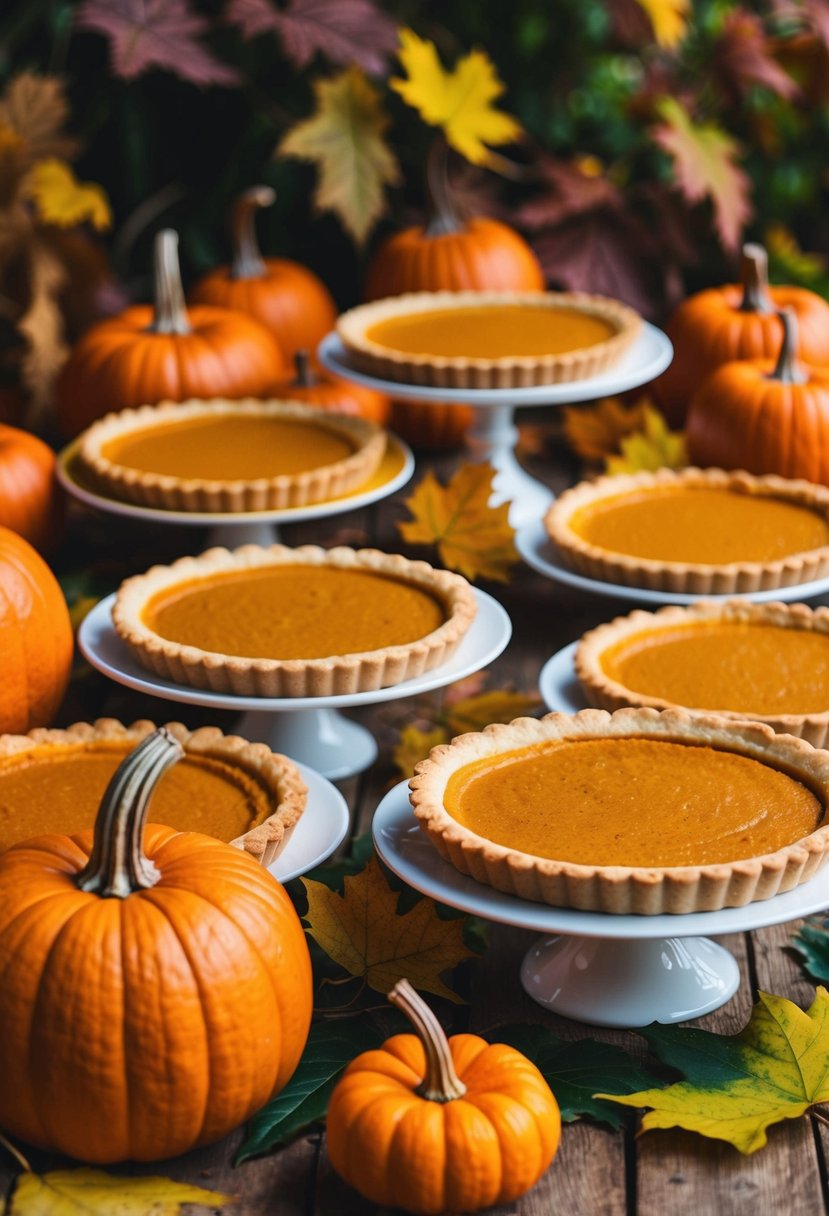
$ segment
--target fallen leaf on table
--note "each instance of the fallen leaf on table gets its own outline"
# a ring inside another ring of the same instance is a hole
[[[235,1202],[235,1197],[181,1183],[162,1177],[122,1177],[91,1169],[53,1171],[43,1175],[25,1172],[16,1179],[6,1216],[179,1216],[183,1204],[200,1204],[215,1209]]]
[[[644,470],[653,471],[660,468],[678,469],[687,466],[687,456],[684,433],[670,431],[662,414],[652,406],[646,405],[643,410],[643,424],[642,429],[629,434],[620,441],[621,455],[608,457],[606,461],[606,471],[610,474],[631,473]]]
[[[399,894],[391,889],[376,858],[372,858],[359,874],[345,877],[343,896],[320,883],[302,879],[309,904],[305,917],[310,935],[331,959],[353,976],[363,979],[370,988],[385,995],[398,980],[405,977],[418,989],[458,1002],[460,998],[439,978],[441,974],[474,954],[463,942],[463,919],[442,920],[436,914],[434,901],[422,898],[404,915],[397,912]]]
[[[720,1036],[703,1030],[657,1024],[640,1031],[659,1060],[683,1073],[684,1081],[622,1096],[599,1091],[593,1096],[633,1107],[651,1107],[642,1119],[641,1130],[678,1127],[730,1143],[746,1155],[767,1144],[766,1128],[784,1119],[801,1117],[810,1107],[829,1101],[829,993],[820,986],[810,1010],[804,1011],[785,998],[761,992],[748,1024],[737,1036]]]
[[[589,407],[567,406],[563,412],[563,423],[565,437],[573,452],[587,462],[599,462],[619,452],[621,440],[631,433],[641,429],[645,422],[645,404],[641,401],[631,406],[625,406],[617,397],[608,397]]]
[[[671,50],[677,47],[686,35],[692,0],[636,0],[649,18],[653,31],[654,37],[659,46]]]
[[[403,538],[411,543],[436,544],[443,564],[473,580],[479,576],[503,582],[508,581],[510,567],[518,561],[518,554],[514,544],[514,531],[508,522],[509,504],[489,505],[495,471],[491,465],[466,463],[461,465],[444,488],[430,471],[424,476],[412,496],[404,501],[414,518],[396,525]]]
[[[829,920],[825,917],[815,917],[805,921],[791,940],[794,947],[803,958],[803,964],[808,974],[816,981],[829,983]]]
[[[418,762],[428,757],[432,748],[449,741],[449,732],[442,726],[424,730],[409,724],[401,730],[399,740],[392,753],[392,759],[404,780],[408,780],[413,774],[415,766]]]
[[[299,69],[305,68],[318,52],[335,64],[355,64],[368,72],[378,74],[386,69],[389,56],[397,44],[397,22],[369,0],[290,0],[281,7],[269,0],[230,0],[223,18],[240,26],[244,37],[252,38],[265,33],[274,33],[280,39],[284,53]]]
[[[27,177],[24,189],[27,196],[34,200],[41,221],[61,227],[74,227],[87,221],[96,229],[103,230],[111,225],[112,217],[106,194],[100,186],[93,182],[79,183],[70,166],[58,158],[50,157],[38,162]]]
[[[540,701],[538,695],[529,695],[513,691],[493,689],[455,702],[445,708],[442,718],[452,735],[481,730],[487,725],[493,723],[507,723],[518,717],[531,715],[540,707]]]

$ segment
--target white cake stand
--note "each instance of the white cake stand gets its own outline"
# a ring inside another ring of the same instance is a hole
[[[306,807],[282,852],[268,869],[280,881],[285,883],[306,873],[327,859],[343,841],[349,830],[350,822],[348,807],[340,791],[316,771],[300,763],[299,768],[308,790]]]
[[[346,496],[302,507],[252,512],[227,513],[215,512],[188,512],[146,507],[111,498],[101,493],[85,478],[77,460],[79,441],[75,441],[59,454],[57,468],[58,479],[71,496],[88,506],[106,513],[146,522],[210,528],[208,541],[201,547],[224,546],[232,549],[244,544],[271,545],[279,540],[279,524],[304,522],[348,512],[385,498],[407,483],[414,472],[414,457],[409,447],[395,436],[389,435],[386,453],[376,473],[364,486]]]
[[[670,916],[620,916],[552,907],[504,894],[466,877],[441,858],[413,818],[405,781],[387,793],[376,811],[372,830],[377,851],[389,868],[408,885],[438,901],[482,918],[544,934],[527,952],[520,971],[521,984],[532,998],[558,1014],[598,1026],[633,1028],[653,1023],[684,1021],[711,1012],[729,1000],[739,985],[739,969],[731,953],[702,935],[740,932],[787,922],[823,909],[829,902],[829,865],[807,884],[772,899],[722,911]]]
[[[324,366],[341,376],[391,396],[427,402],[468,404],[476,410],[476,420],[467,437],[475,461],[490,463],[496,471],[493,486],[493,504],[511,502],[509,521],[515,527],[528,520],[542,517],[554,496],[549,489],[526,473],[517,460],[514,449],[519,435],[512,419],[515,407],[572,404],[620,393],[647,383],[663,371],[671,361],[673,349],[666,335],[650,323],[643,323],[642,332],[620,361],[602,375],[567,383],[498,390],[433,388],[381,379],[357,370],[350,361],[348,352],[335,332],[327,335],[318,349],[318,357]]]
[[[677,593],[604,582],[578,574],[565,566],[556,547],[549,538],[540,519],[536,518],[520,527],[516,533],[515,544],[523,560],[536,571],[556,582],[595,595],[642,604],[665,605],[687,605],[704,600],[709,601],[741,599],[755,603],[780,601],[791,602],[813,599],[829,591],[829,577],[784,587],[745,593],[731,593],[724,595]]]
[[[478,610],[476,618],[451,660],[419,677],[379,690],[322,697],[271,698],[238,696],[192,688],[163,679],[142,666],[116,633],[111,618],[114,594],[100,601],[84,620],[78,634],[79,647],[90,664],[120,684],[166,700],[245,713],[237,732],[250,740],[267,742],[273,749],[307,765],[335,781],[367,769],[378,754],[374,737],[365,727],[342,716],[337,710],[346,707],[360,707],[421,694],[457,681],[484,668],[504,650],[511,636],[511,622],[504,608],[489,594],[473,588]]]

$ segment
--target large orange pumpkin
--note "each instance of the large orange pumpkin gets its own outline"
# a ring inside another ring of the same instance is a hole
[[[273,390],[274,397],[301,401],[321,409],[353,416],[363,417],[384,427],[389,420],[390,404],[387,396],[325,371],[312,370],[307,350],[299,350],[294,358],[295,374],[293,378],[278,383]]]
[[[94,830],[72,838],[52,834],[13,846],[0,860],[0,1127],[30,1143],[95,1163],[165,1158],[222,1137],[264,1104],[291,1077],[306,1043],[312,1000],[310,959],[301,924],[281,884],[244,852],[210,837],[154,826],[143,829],[150,792],[158,777],[181,753],[180,745],[161,727],[122,763],[108,788]]]
[[[689,455],[694,464],[744,469],[755,474],[771,474],[829,484],[829,368],[816,368],[796,359],[797,339],[797,319],[793,309],[779,314],[778,329],[782,322],[783,338],[777,362],[759,359],[729,362],[711,374],[693,396],[686,426]]]
[[[11,530],[0,526],[0,653],[2,657],[2,675],[0,679],[0,733],[24,733],[33,728],[50,724],[60,705],[69,682],[73,651],[73,633],[64,596],[51,570],[28,542]]]
[[[189,292],[189,301],[195,304],[215,305],[243,312],[261,323],[274,334],[289,360],[302,348],[315,352],[321,339],[333,328],[337,313],[333,298],[320,278],[305,266],[293,260],[262,256],[256,239],[255,218],[258,210],[273,203],[276,194],[270,187],[256,186],[242,194],[237,200],[231,213],[232,260],[230,265],[220,267],[208,273]]]
[[[707,376],[718,367],[733,360],[761,358],[774,359],[779,345],[778,310],[792,308],[797,316],[800,337],[798,352],[803,359],[818,366],[829,365],[829,304],[815,293],[797,286],[769,286],[766,251],[757,244],[747,244],[742,251],[741,282],[699,292],[685,301],[675,310],[666,328],[674,346],[674,360],[654,384],[655,395],[670,423],[678,427],[683,423],[693,394]]]
[[[71,438],[106,413],[167,400],[261,397],[268,394],[274,382],[288,372],[285,356],[272,335],[251,318],[225,309],[203,306],[186,310],[178,261],[176,233],[168,229],[157,234],[155,249],[154,306],[135,306],[90,328],[73,349],[57,380],[57,415],[61,432]]]
[[[63,496],[56,478],[56,459],[51,449],[37,437],[26,431],[10,426],[0,424],[0,524],[15,531],[42,552],[54,547],[61,527],[63,511]]]

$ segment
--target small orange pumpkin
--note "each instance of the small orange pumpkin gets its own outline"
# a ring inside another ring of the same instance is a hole
[[[686,429],[689,454],[694,464],[744,469],[755,474],[776,474],[788,478],[800,478],[829,485],[829,368],[816,368],[796,359],[797,339],[797,317],[792,309],[777,314],[783,327],[783,338],[776,365],[769,360],[756,359],[730,362],[716,370],[703,383],[692,398]]]
[[[268,394],[274,382],[288,373],[285,357],[272,335],[250,317],[224,309],[204,306],[185,310],[177,251],[178,237],[171,229],[158,233],[155,244],[154,306],[135,306],[90,328],[73,349],[57,380],[57,419],[62,433],[71,438],[106,413],[167,400],[261,397]]]
[[[73,837],[47,835],[13,846],[0,859],[0,1077],[0,1127],[32,1144],[95,1163],[165,1158],[220,1138],[250,1116],[289,1081],[303,1051],[310,1022],[312,998],[310,958],[300,921],[282,886],[248,854],[205,835],[144,824],[150,793],[160,774],[183,753],[175,738],[161,727],[120,765],[107,791],[93,831]]]
[[[200,279],[188,294],[192,304],[214,305],[245,313],[264,325],[277,339],[290,362],[301,348],[314,352],[322,339],[333,328],[337,313],[333,298],[321,279],[308,268],[291,259],[262,257],[256,238],[255,219],[258,210],[274,203],[275,193],[269,186],[255,186],[236,199],[231,215],[232,260],[230,265],[217,268]]]
[[[294,357],[295,375],[293,379],[280,382],[273,388],[274,397],[301,401],[325,410],[365,418],[382,426],[387,424],[390,412],[390,403],[387,396],[325,371],[312,371],[307,350],[299,350]]]
[[[63,509],[63,496],[56,478],[56,459],[52,450],[37,437],[26,431],[0,423],[0,525],[7,527],[23,537],[42,553],[55,546],[62,523]]]
[[[674,346],[674,359],[666,370],[654,383],[654,392],[671,426],[682,426],[692,397],[705,378],[718,367],[733,360],[775,358],[779,341],[778,310],[790,307],[796,313],[799,327],[799,353],[804,360],[817,366],[829,365],[829,304],[815,293],[797,286],[769,286],[766,251],[758,244],[746,244],[742,250],[741,282],[699,292],[680,304],[665,328]]]
[[[327,1146],[332,1165],[345,1181],[371,1202],[420,1214],[476,1211],[494,1204],[510,1203],[531,1188],[548,1168],[558,1148],[561,1126],[558,1104],[537,1067],[515,1049],[464,1033],[447,1040],[435,1015],[405,979],[390,992],[389,999],[406,1014],[418,1033],[390,1037],[379,1050],[364,1053],[351,1062],[332,1093],[327,1116]]]

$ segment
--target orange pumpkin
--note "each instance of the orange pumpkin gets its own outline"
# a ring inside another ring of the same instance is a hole
[[[2,656],[2,677],[0,681],[0,733],[24,733],[33,728],[50,724],[60,706],[70,678],[73,650],[73,633],[64,596],[51,570],[28,542],[11,530],[0,526],[0,652]]]
[[[705,378],[719,366],[734,360],[775,357],[779,340],[778,309],[791,308],[796,313],[799,325],[799,353],[805,360],[818,366],[829,365],[829,304],[813,292],[795,286],[769,286],[766,251],[757,244],[747,244],[742,251],[741,283],[706,290],[690,297],[676,309],[665,329],[674,344],[674,358],[668,368],[654,383],[654,394],[672,426],[682,425],[692,397]]]
[[[405,980],[398,983],[388,997],[413,1023],[418,1035],[403,1034],[387,1039],[380,1049],[364,1053],[351,1062],[332,1093],[327,1116],[327,1146],[332,1166],[357,1192],[375,1204],[423,1214],[476,1211],[494,1204],[511,1203],[537,1182],[557,1152],[561,1129],[559,1105],[535,1065],[513,1048],[464,1033],[447,1040],[434,1014]]]
[[[310,959],[301,924],[281,884],[244,852],[204,835],[144,824],[150,793],[159,776],[183,751],[163,727],[123,761],[107,790],[94,830],[72,838],[51,834],[14,846],[0,858],[0,1074],[0,1127],[32,1144],[95,1163],[165,1158],[222,1137],[264,1104],[291,1077],[306,1043],[312,1004]]]
[[[255,234],[255,218],[259,209],[273,203],[276,193],[269,187],[257,186],[243,193],[237,200],[231,213],[232,264],[212,270],[192,288],[188,298],[192,304],[215,305],[245,313],[258,321],[274,334],[290,361],[301,348],[314,352],[324,336],[333,328],[337,313],[333,298],[319,277],[299,262],[282,258],[263,258]]]
[[[387,424],[390,411],[390,403],[387,396],[325,371],[315,371],[311,368],[308,352],[300,349],[294,357],[295,376],[276,385],[273,391],[275,397],[301,401],[325,410],[365,418],[382,426]]]
[[[159,233],[155,243],[154,306],[135,306],[90,328],[73,349],[57,380],[57,418],[62,433],[71,438],[106,413],[166,400],[261,397],[268,394],[274,382],[287,373],[286,359],[274,338],[253,319],[226,309],[207,307],[185,308],[177,253],[178,235],[169,229]]]
[[[42,552],[52,548],[56,542],[62,524],[63,508],[63,496],[55,475],[56,463],[55,455],[47,445],[31,433],[9,426],[0,424],[0,525],[7,527],[23,537]]]
[[[783,339],[776,365],[769,360],[747,360],[731,362],[719,368],[703,382],[692,399],[686,429],[689,454],[693,463],[808,480],[829,485],[829,368],[816,368],[796,359],[797,339],[797,319],[793,309],[778,314],[783,327]]]

